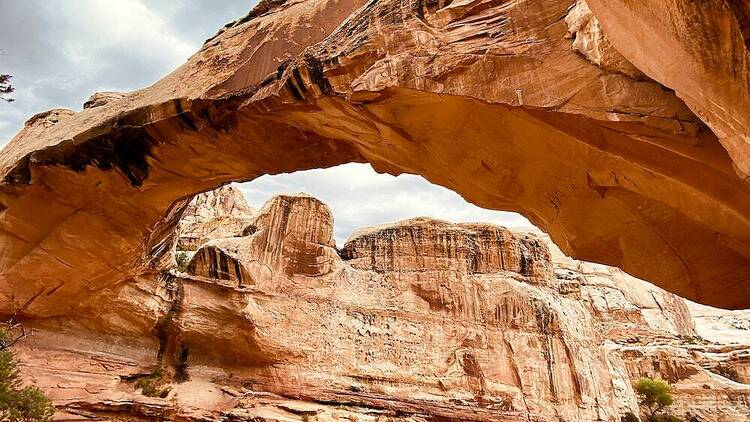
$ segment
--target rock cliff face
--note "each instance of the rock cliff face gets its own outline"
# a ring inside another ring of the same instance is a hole
[[[238,236],[242,234],[255,212],[247,203],[242,193],[236,188],[229,185],[201,194],[193,198],[187,206],[181,219],[179,225],[177,249],[183,251],[193,251],[210,239]]]
[[[0,310],[32,318],[64,318],[80,314],[82,306],[111,299],[100,294],[164,269],[173,226],[192,195],[232,181],[351,162],[370,162],[379,172],[420,174],[432,182],[453,189],[480,207],[519,211],[552,236],[565,252],[578,258],[616,266],[689,299],[726,308],[750,308],[750,175],[747,7],[737,1],[652,0],[637,2],[622,0],[463,0],[457,1],[396,0],[266,0],[246,16],[225,26],[180,68],[148,88],[127,94],[107,93],[93,96],[83,111],[55,110],[32,117],[0,155]]]
[[[380,272],[412,273],[429,271],[439,274],[479,274],[509,271],[542,281],[551,278],[548,249],[536,237],[519,236],[502,228],[483,225],[455,225],[430,219],[416,218],[392,226],[359,231],[347,242],[342,251],[342,257],[355,268]]]
[[[641,375],[666,378],[675,386],[676,414],[696,413],[705,421],[745,421],[750,415],[750,346],[715,343],[699,337],[686,301],[613,268],[576,261],[565,256],[538,232],[519,233],[486,224],[456,224],[420,218],[358,231],[338,252],[332,239],[333,218],[326,204],[304,195],[274,197],[252,217],[231,188],[197,197],[175,230],[178,240],[192,233],[228,233],[201,229],[235,217],[247,226],[199,245],[184,268],[142,276],[114,290],[98,293],[107,300],[88,302],[86,315],[33,321],[38,334],[19,348],[24,375],[44,388],[59,407],[61,420],[193,420],[264,421],[337,420],[618,421],[623,413],[637,409],[631,382]],[[210,203],[220,207],[214,214],[201,205]],[[150,384],[155,398],[142,394]]]

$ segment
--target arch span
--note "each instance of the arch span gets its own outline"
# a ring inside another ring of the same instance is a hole
[[[575,257],[616,266],[689,299],[727,308],[750,307],[750,192],[719,139],[671,90],[621,64],[628,61],[619,55],[611,66],[593,59],[592,52],[574,44],[573,38],[591,37],[595,28],[570,21],[597,18],[584,10],[571,17],[568,0],[495,2],[487,0],[455,2],[332,0],[264,1],[246,17],[225,27],[184,65],[151,87],[132,93],[99,97],[80,113],[58,110],[34,116],[0,155],[2,182],[0,189],[0,309],[35,317],[65,316],[86,303],[93,293],[126,281],[159,264],[171,247],[171,230],[187,199],[195,193],[232,181],[250,180],[258,176],[365,161],[381,172],[415,174],[454,190],[481,207],[520,212],[551,235],[564,251]],[[607,55],[618,54],[602,37],[594,48],[609,48]]]

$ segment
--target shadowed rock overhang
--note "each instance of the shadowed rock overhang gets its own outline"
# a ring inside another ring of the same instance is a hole
[[[748,144],[750,113],[746,9],[723,2],[590,0],[588,6],[568,0],[517,1],[426,1],[300,0],[263,2],[246,17],[226,26],[184,65],[150,87],[127,94],[104,94],[91,99],[91,106],[78,113],[61,110],[36,115],[0,154],[0,306],[5,312],[40,317],[68,314],[98,291],[159,266],[171,247],[173,228],[191,195],[231,181],[251,180],[262,175],[333,166],[349,162],[369,162],[378,172],[419,174],[482,207],[520,212],[552,236],[565,252],[577,258],[614,265],[687,298],[725,308],[750,307],[750,148]]]

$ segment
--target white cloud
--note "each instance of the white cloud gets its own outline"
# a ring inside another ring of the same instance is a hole
[[[175,67],[180,64],[195,51],[196,46],[178,37],[170,27],[165,19],[150,9],[140,0],[101,1],[97,0],[55,0],[50,5],[59,10],[62,18],[76,23],[76,36],[63,41],[63,48],[72,62],[95,71],[102,64],[98,59],[101,52],[114,46],[125,46],[136,55],[157,58],[160,63],[168,63]]]
[[[0,103],[0,145],[4,144],[17,132],[28,117],[38,112],[59,107],[79,110],[84,102],[93,92],[106,90],[129,91],[150,85],[180,65],[199,48],[203,40],[227,22],[244,14],[254,2],[245,0],[215,0],[211,2],[184,0],[166,2],[151,0],[24,0],[3,4],[4,19],[0,29],[0,72],[12,74],[16,91],[13,95],[16,101],[10,104]]]

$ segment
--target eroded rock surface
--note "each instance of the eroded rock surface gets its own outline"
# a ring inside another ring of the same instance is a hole
[[[623,0],[587,0],[615,48],[626,58],[647,75],[672,89],[714,132],[727,150],[740,177],[747,181],[750,176],[750,79],[750,57],[748,37],[750,6],[746,1],[727,1],[713,0],[702,2],[675,0],[650,0],[636,3]]]
[[[578,0],[568,14],[565,19],[570,35],[573,40],[573,49],[581,54],[588,60],[594,64],[610,71],[622,73],[636,79],[645,80],[646,76],[616,50],[603,32],[597,18],[591,11],[585,0]]]
[[[237,188],[229,185],[196,196],[188,204],[180,221],[177,248],[182,251],[194,251],[210,239],[239,236],[249,224],[256,211],[249,207],[241,191]]]
[[[583,259],[614,265],[689,299],[726,308],[750,308],[750,192],[746,179],[749,169],[747,10],[736,2],[679,0],[659,1],[589,0],[588,5],[570,0],[506,1],[299,0],[261,2],[249,15],[226,26],[184,65],[150,87],[127,94],[98,96],[82,112],[58,111],[33,119],[0,153],[0,310],[28,317],[62,317],[76,314],[98,294],[163,268],[164,257],[150,252],[170,250],[172,229],[190,196],[230,181],[352,162],[370,162],[379,172],[417,174],[457,192],[481,207],[518,211],[549,233],[567,254]]]
[[[305,195],[296,196],[278,196],[271,199],[255,218],[245,224],[241,238],[217,239],[209,242],[199,249],[188,266],[188,272],[194,275],[235,281],[239,284],[256,284],[256,280],[264,282],[266,286],[273,285],[273,288],[279,288],[283,281],[294,275],[321,276],[330,273],[338,258],[333,239],[333,218],[328,207],[316,199]]]
[[[640,375],[665,378],[675,386],[675,414],[690,412],[707,421],[745,421],[750,415],[750,346],[709,341],[700,337],[685,300],[610,267],[569,259],[538,231],[514,232],[494,225],[449,223],[422,218],[357,231],[338,254],[332,239],[333,219],[327,205],[306,195],[272,197],[239,234],[203,242],[186,268],[139,278],[103,295],[108,299],[87,304],[95,318],[69,317],[36,321],[38,333],[20,349],[24,375],[44,388],[69,420],[152,418],[171,420],[293,421],[310,420],[416,421],[435,420],[517,421],[617,421],[625,412],[637,410],[632,384]],[[241,203],[230,188],[198,197],[194,204],[216,203],[221,209],[204,223],[209,227],[233,215],[246,216],[244,207],[222,208],[231,200]],[[142,395],[142,379],[158,379],[157,398]],[[191,206],[184,220],[211,214]]]
[[[540,280],[548,280],[551,276],[548,248],[535,237],[518,235],[500,227],[467,224],[457,225],[426,218],[415,218],[391,226],[360,230],[348,241],[342,250],[342,257],[355,268],[380,272],[399,272],[409,273],[431,271],[439,273],[478,274],[509,271]]]

